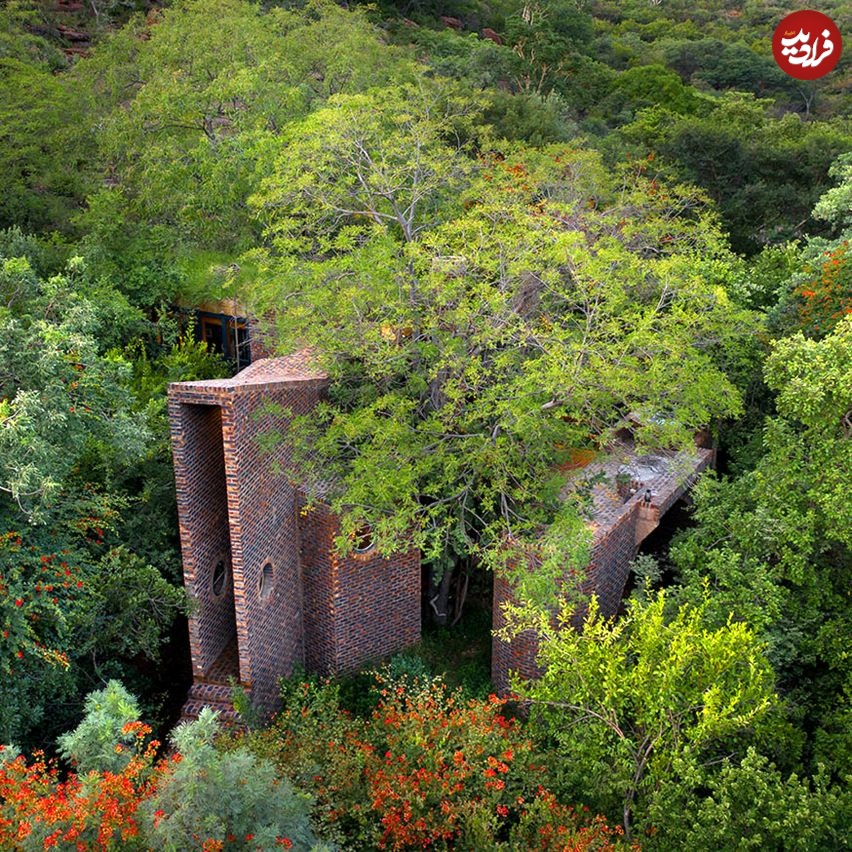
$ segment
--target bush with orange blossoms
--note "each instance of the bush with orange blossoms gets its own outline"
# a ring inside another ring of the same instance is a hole
[[[113,850],[146,849],[138,807],[152,794],[156,780],[156,771],[153,765],[158,742],[152,740],[146,743],[151,728],[134,722],[127,732],[135,741],[133,756],[119,773],[91,771],[82,777],[71,772],[63,781],[56,764],[38,753],[29,765],[22,756],[0,764],[0,848],[32,850],[38,849]]]
[[[335,685],[308,681],[285,688],[285,707],[272,729],[249,736],[253,748],[276,761],[278,768],[315,797],[314,817],[323,824],[324,832],[347,849],[402,849],[427,848],[580,850],[617,849],[621,842],[619,829],[609,828],[603,820],[559,804],[545,788],[548,772],[519,722],[504,717],[502,701],[493,696],[487,701],[467,700],[458,692],[449,692],[440,680],[390,679],[377,674],[378,703],[369,720],[353,719],[340,709]]]
[[[852,249],[847,239],[822,253],[813,265],[805,270],[806,279],[795,288],[794,295],[797,307],[799,327],[810,336],[821,337],[829,333],[845,315],[852,314]]]

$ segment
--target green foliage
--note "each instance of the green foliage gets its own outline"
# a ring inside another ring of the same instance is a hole
[[[157,790],[146,806],[152,822],[149,840],[155,848],[166,850],[201,849],[203,839],[217,841],[232,849],[278,849],[278,838],[287,839],[298,849],[317,848],[308,817],[309,798],[294,791],[286,780],[276,776],[273,766],[242,748],[227,752],[218,751],[213,742],[221,730],[215,713],[206,707],[195,722],[183,723],[173,731],[172,742],[182,757],[158,782]]]
[[[60,755],[73,763],[77,772],[84,775],[92,771],[119,773],[131,759],[134,734],[131,724],[139,719],[139,709],[136,699],[117,681],[113,680],[102,690],[89,693],[84,702],[84,718],[75,730],[61,736],[58,740]]]
[[[763,454],[753,471],[732,482],[706,483],[697,491],[697,528],[679,541],[671,554],[682,573],[682,595],[697,598],[706,579],[714,590],[710,608],[719,624],[732,613],[767,633],[770,655],[795,719],[808,719],[821,760],[831,767],[844,765],[849,746],[838,734],[849,714],[849,660],[840,638],[850,630],[846,593],[848,582],[850,531],[847,494],[852,487],[849,430],[852,319],[847,318],[822,341],[807,340],[801,333],[776,342],[764,368],[768,387],[776,393],[777,416],[767,420],[763,437]]]
[[[0,510],[0,580],[4,593],[0,609],[0,666],[10,685],[3,692],[0,717],[4,734],[27,743],[32,735],[50,736],[66,725],[91,678],[138,678],[138,661],[156,659],[174,618],[186,608],[185,593],[167,580],[157,566],[174,571],[177,558],[172,515],[167,512],[174,499],[165,440],[161,438],[161,477],[168,477],[165,491],[151,513],[153,430],[166,428],[130,403],[131,363],[115,350],[104,352],[104,342],[122,342],[128,332],[145,326],[137,312],[104,282],[91,283],[79,258],[73,258],[64,274],[41,280],[24,258],[3,258],[0,280],[5,306],[1,311],[3,370],[0,374],[0,442],[3,452]],[[199,366],[188,354],[170,356],[175,371]],[[150,475],[142,489],[131,485],[141,466]],[[31,248],[23,236],[7,240],[8,247]],[[165,380],[160,378],[157,405],[164,407]],[[156,539],[158,512],[165,535]]]
[[[593,803],[612,816],[618,813],[629,836],[635,822],[647,827],[651,804],[668,785],[681,783],[684,769],[722,756],[732,740],[754,728],[774,705],[773,678],[760,641],[746,624],[731,621],[716,629],[704,625],[706,601],[697,607],[682,606],[669,618],[663,593],[645,603],[632,600],[625,615],[615,622],[602,617],[593,598],[581,633],[570,627],[571,609],[563,610],[555,627],[548,612],[508,607],[505,637],[525,628],[536,628],[541,636],[537,661],[546,669],[540,680],[513,683],[513,689],[532,706],[533,720],[554,743],[567,788],[576,796],[580,790],[594,791]]]
[[[97,338],[101,326],[97,306],[78,294],[73,283],[79,259],[72,259],[66,275],[38,282],[25,260],[7,259],[2,261],[3,290],[11,293],[6,307],[0,310],[0,353],[5,368],[0,378],[0,489],[10,496],[21,511],[37,517],[89,448],[111,456],[116,464],[127,464],[141,455],[147,436],[143,423],[125,407],[125,384],[130,364],[118,356],[102,353]]]
[[[707,102],[690,87],[684,85],[678,75],[664,66],[655,64],[636,67],[626,70],[619,75],[609,96],[605,98],[592,110],[592,114],[606,117],[610,123],[624,123],[631,120],[639,110],[650,107],[659,106],[676,115],[690,115],[706,109]]]
[[[749,748],[739,763],[726,758],[720,771],[693,769],[685,773],[684,786],[668,788],[654,805],[651,818],[655,827],[653,838],[646,844],[648,849],[667,849],[674,848],[742,850],[797,850],[813,852],[844,847],[849,831],[849,793],[829,785],[821,770],[811,783],[792,774],[786,777],[766,758]]]
[[[545,96],[551,91],[568,68],[575,54],[587,52],[592,33],[592,19],[579,5],[568,0],[540,0],[517,5],[507,16],[505,29],[507,38],[519,60],[515,78],[516,85],[523,91],[532,91]]]
[[[775,120],[767,111],[768,103],[740,94],[729,94],[722,97],[713,109],[699,115],[678,117],[669,109],[657,107],[642,112],[633,123],[621,129],[625,140],[655,152],[672,165],[678,177],[701,185],[716,201],[735,250],[751,254],[763,246],[799,237],[813,207],[828,184],[828,170],[835,158],[849,147],[849,136],[843,125],[817,121],[805,122],[792,113]]]
[[[839,156],[829,170],[829,177],[839,179],[839,185],[829,189],[821,196],[814,209],[814,216],[819,219],[827,221],[837,228],[852,228],[852,153]]]
[[[303,117],[315,102],[342,90],[358,91],[385,79],[391,68],[404,76],[405,68],[393,50],[382,45],[377,33],[360,11],[347,12],[332,3],[317,0],[299,11],[267,10],[244,0],[181,3],[158,14],[155,27],[137,20],[111,37],[86,61],[75,67],[75,84],[92,99],[88,113],[97,130],[101,158],[108,163],[113,179],[91,199],[81,222],[94,233],[88,238],[103,255],[101,262],[108,268],[112,257],[130,255],[142,269],[162,263],[162,254],[172,255],[188,246],[191,255],[199,248],[230,252],[246,249],[258,238],[257,227],[245,204],[257,185],[259,157],[293,118]],[[146,273],[144,289],[155,288],[154,274]]]
[[[67,86],[65,77],[52,73],[65,62],[61,54],[35,33],[41,28],[33,4],[14,0],[4,5],[0,20],[0,173],[3,177],[4,191],[0,200],[0,228],[18,225],[28,228],[68,228],[68,219],[88,186],[90,149],[68,117],[79,106],[76,94]]]
[[[579,564],[587,531],[572,502],[561,499],[553,472],[561,448],[606,441],[619,415],[633,410],[646,414],[640,440],[665,445],[692,442],[691,428],[738,409],[738,395],[716,363],[732,356],[753,318],[730,303],[713,267],[725,266],[727,254],[702,196],[687,186],[662,186],[641,167],[612,177],[592,152],[568,145],[536,150],[504,145],[487,158],[472,159],[460,140],[475,104],[458,98],[439,97],[425,80],[421,87],[338,99],[292,128],[289,147],[277,157],[256,203],[266,219],[271,248],[262,256],[271,284],[258,301],[259,313],[273,312],[282,349],[310,346],[333,378],[329,402],[298,426],[311,465],[322,457],[322,477],[339,483],[332,506],[344,516],[341,542],[366,519],[375,528],[382,553],[416,544],[430,562],[478,551],[493,564],[507,556],[506,539],[535,538],[550,574],[563,571],[567,553]],[[539,533],[542,522],[550,525],[544,540]]]

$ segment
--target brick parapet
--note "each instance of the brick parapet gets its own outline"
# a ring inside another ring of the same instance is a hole
[[[585,596],[596,595],[603,616],[615,616],[619,611],[632,563],[642,542],[659,523],[660,518],[687,492],[699,475],[713,463],[714,453],[709,449],[698,449],[689,458],[679,457],[653,481],[653,495],[650,503],[645,500],[644,490],[640,490],[626,501],[615,505],[612,501],[598,501],[603,508],[596,516],[589,562],[581,582],[581,590]],[[494,637],[492,641],[492,679],[499,693],[506,694],[512,670],[524,679],[538,677],[541,672],[535,663],[539,642],[533,631],[524,631],[508,643]],[[516,602],[511,585],[505,578],[498,576],[494,580],[493,621],[496,630],[506,622],[502,612],[502,603]],[[585,613],[582,608],[577,611],[574,627],[580,628]],[[566,577],[563,583],[575,583],[576,579]]]

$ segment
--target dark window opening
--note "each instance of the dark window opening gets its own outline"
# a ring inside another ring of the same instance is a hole
[[[227,577],[227,568],[224,560],[220,560],[217,564],[214,569],[212,580],[212,590],[214,595],[218,596],[222,593]]]
[[[195,339],[203,342],[209,351],[220,355],[235,366],[238,371],[251,363],[249,330],[247,321],[243,318],[202,311],[182,311],[183,316],[195,316]]]
[[[261,574],[259,588],[260,599],[265,602],[269,597],[272,591],[273,585],[273,569],[271,563],[266,563],[263,567]]]
[[[375,537],[371,526],[364,524],[357,528],[353,534],[353,548],[356,553],[364,553],[369,551],[375,547]]]

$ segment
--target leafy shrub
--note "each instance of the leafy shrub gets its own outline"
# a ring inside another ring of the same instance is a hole
[[[196,721],[179,725],[172,734],[172,742],[182,757],[161,774],[154,794],[145,807],[151,818],[149,833],[153,848],[164,850],[182,850],[195,847],[206,850],[237,849],[313,848],[314,840],[308,816],[309,797],[294,791],[288,782],[277,777],[272,763],[257,757],[243,747],[225,753],[215,748],[214,741],[220,731],[217,715],[206,707]]]
[[[314,816],[323,826],[323,831],[346,848],[399,850],[420,847],[480,849],[542,848],[612,849],[621,829],[609,829],[601,819],[591,820],[556,802],[542,784],[546,782],[545,769],[518,723],[501,715],[501,702],[492,695],[488,701],[466,699],[460,691],[449,691],[440,679],[374,674],[374,684],[380,700],[369,720],[354,718],[340,708],[340,693],[337,684],[306,680],[284,684],[285,707],[271,729],[250,736],[252,749],[275,760],[279,770],[315,796]]]
[[[76,729],[59,737],[58,743],[61,755],[75,764],[79,772],[86,774],[92,771],[118,773],[129,763],[132,754],[130,747],[134,740],[134,729],[132,725],[140,715],[137,701],[119,682],[113,680],[102,690],[89,694],[85,701],[85,717]]]

